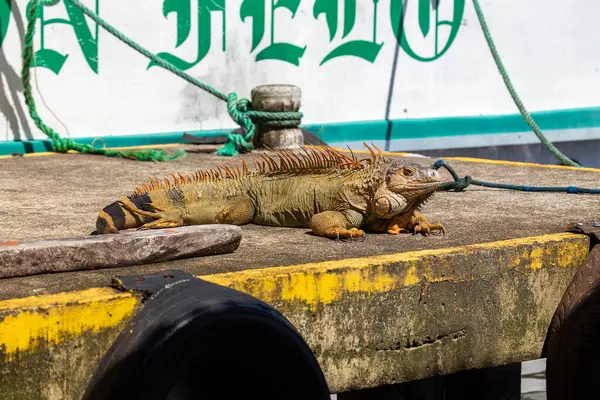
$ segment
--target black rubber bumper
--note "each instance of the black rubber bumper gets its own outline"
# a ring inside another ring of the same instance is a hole
[[[575,274],[557,308],[548,331],[542,354],[546,359],[547,400],[580,400],[600,398],[600,244],[600,227],[589,224],[579,224],[572,227],[571,232],[587,234],[590,238],[591,250],[585,262]]]
[[[147,286],[141,289],[149,296],[144,306],[131,320],[100,363],[86,391],[85,399],[274,399],[330,399],[324,376],[312,351],[291,323],[269,305],[251,296],[177,272],[171,273],[169,282],[151,289]]]

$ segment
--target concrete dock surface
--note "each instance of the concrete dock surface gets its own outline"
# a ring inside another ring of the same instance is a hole
[[[79,399],[96,364],[141,305],[139,297],[108,287],[115,275],[139,275],[177,268],[206,280],[249,293],[274,306],[294,324],[315,353],[333,393],[412,381],[474,368],[498,366],[539,358],[550,319],[573,275],[588,255],[588,236],[564,233],[569,222],[600,220],[600,196],[559,193],[530,193],[471,186],[463,192],[439,192],[422,211],[430,221],[445,225],[446,236],[368,234],[365,241],[338,241],[312,236],[307,229],[243,225],[241,245],[233,253],[121,268],[48,274],[0,280],[0,364],[0,397]],[[92,233],[99,209],[131,192],[149,176],[163,177],[176,170],[184,174],[231,160],[211,154],[191,151],[186,158],[164,163],[141,162],[93,155],[69,154],[0,158],[0,241],[67,238]],[[467,175],[479,180],[522,185],[600,187],[600,170],[450,158],[445,159],[461,177]],[[437,159],[410,157],[411,161],[432,165]],[[194,151],[208,147],[185,147]]]
[[[308,229],[267,227],[254,225],[244,225],[242,242],[236,253],[177,261],[177,268],[198,275],[203,275],[267,267],[291,265],[421,250],[454,247],[563,232],[570,221],[585,221],[600,220],[600,195],[586,195],[559,193],[537,193],[512,191],[470,186],[463,192],[439,192],[421,211],[430,221],[442,223],[448,233],[444,236],[369,234],[364,242],[341,242],[313,236]],[[100,209],[119,198],[132,193],[137,185],[148,182],[148,176],[165,177],[175,170],[185,174],[231,161],[228,157],[192,152],[197,149],[210,150],[211,146],[181,146],[191,151],[186,157],[170,162],[141,162],[95,155],[69,154],[29,157],[0,158],[0,209],[2,213],[0,241],[67,238],[88,235],[95,230],[95,222]],[[484,160],[446,160],[461,176],[470,175],[476,179],[501,183],[546,186],[572,186],[600,188],[600,170],[592,169],[556,168],[515,163],[488,162]],[[174,266],[158,263],[118,269],[78,272],[66,279],[60,274],[20,278],[0,286],[0,299],[23,296],[32,293],[41,294],[106,285],[111,275],[151,273]],[[415,157],[402,157],[411,161],[430,165],[438,159]],[[443,169],[439,171],[447,181],[452,177]]]

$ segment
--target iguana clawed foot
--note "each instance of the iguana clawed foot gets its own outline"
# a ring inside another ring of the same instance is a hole
[[[407,225],[406,229],[414,234],[420,233],[425,236],[437,231],[442,233],[442,235],[446,235],[445,229],[442,224],[438,223],[430,223],[423,215],[415,213],[408,225]]]
[[[446,234],[445,229],[441,224],[434,224],[427,222],[417,222],[412,228],[412,233],[415,234],[422,233],[425,237],[432,233],[437,231],[444,235]]]
[[[352,229],[345,230],[341,233],[343,234],[338,234],[336,237],[337,240],[344,241],[358,241],[363,242],[366,238],[366,236],[364,231],[356,228],[350,228]]]
[[[435,232],[441,232],[443,236],[446,234],[445,229],[442,224],[436,223],[430,223],[423,215],[418,212],[414,212],[416,213],[407,220],[403,218],[398,220],[392,220],[388,226],[387,233],[393,235],[397,235],[402,232],[406,232],[416,234],[420,233],[425,236],[427,236]]]

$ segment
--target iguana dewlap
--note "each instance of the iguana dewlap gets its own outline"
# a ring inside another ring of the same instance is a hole
[[[353,153],[350,157],[330,148],[305,148],[297,151],[277,150],[278,161],[262,153],[254,170],[249,170],[244,160],[237,167],[227,164],[207,171],[203,170],[187,176],[173,174],[173,179],[151,179],[149,183],[136,188],[134,193],[107,206],[100,211],[96,225],[98,234],[113,233],[132,228],[166,228],[199,224],[227,224],[240,225],[251,223],[270,226],[310,228],[315,235],[333,238],[361,237],[367,231],[395,234],[405,231],[428,233],[435,230],[443,231],[441,224],[431,224],[417,211],[434,193],[441,182],[437,171],[428,167],[382,156],[367,146],[371,154],[370,158],[358,159]]]

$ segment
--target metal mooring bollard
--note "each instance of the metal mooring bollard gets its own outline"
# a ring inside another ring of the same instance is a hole
[[[260,85],[251,91],[251,101],[253,109],[257,111],[276,112],[298,112],[301,105],[301,89],[294,85],[278,84]],[[255,120],[257,130],[254,139],[254,144],[255,148],[262,148],[266,146],[273,149],[282,148],[298,148],[304,146],[304,141],[303,134],[299,126],[288,126],[272,125],[266,122]]]

